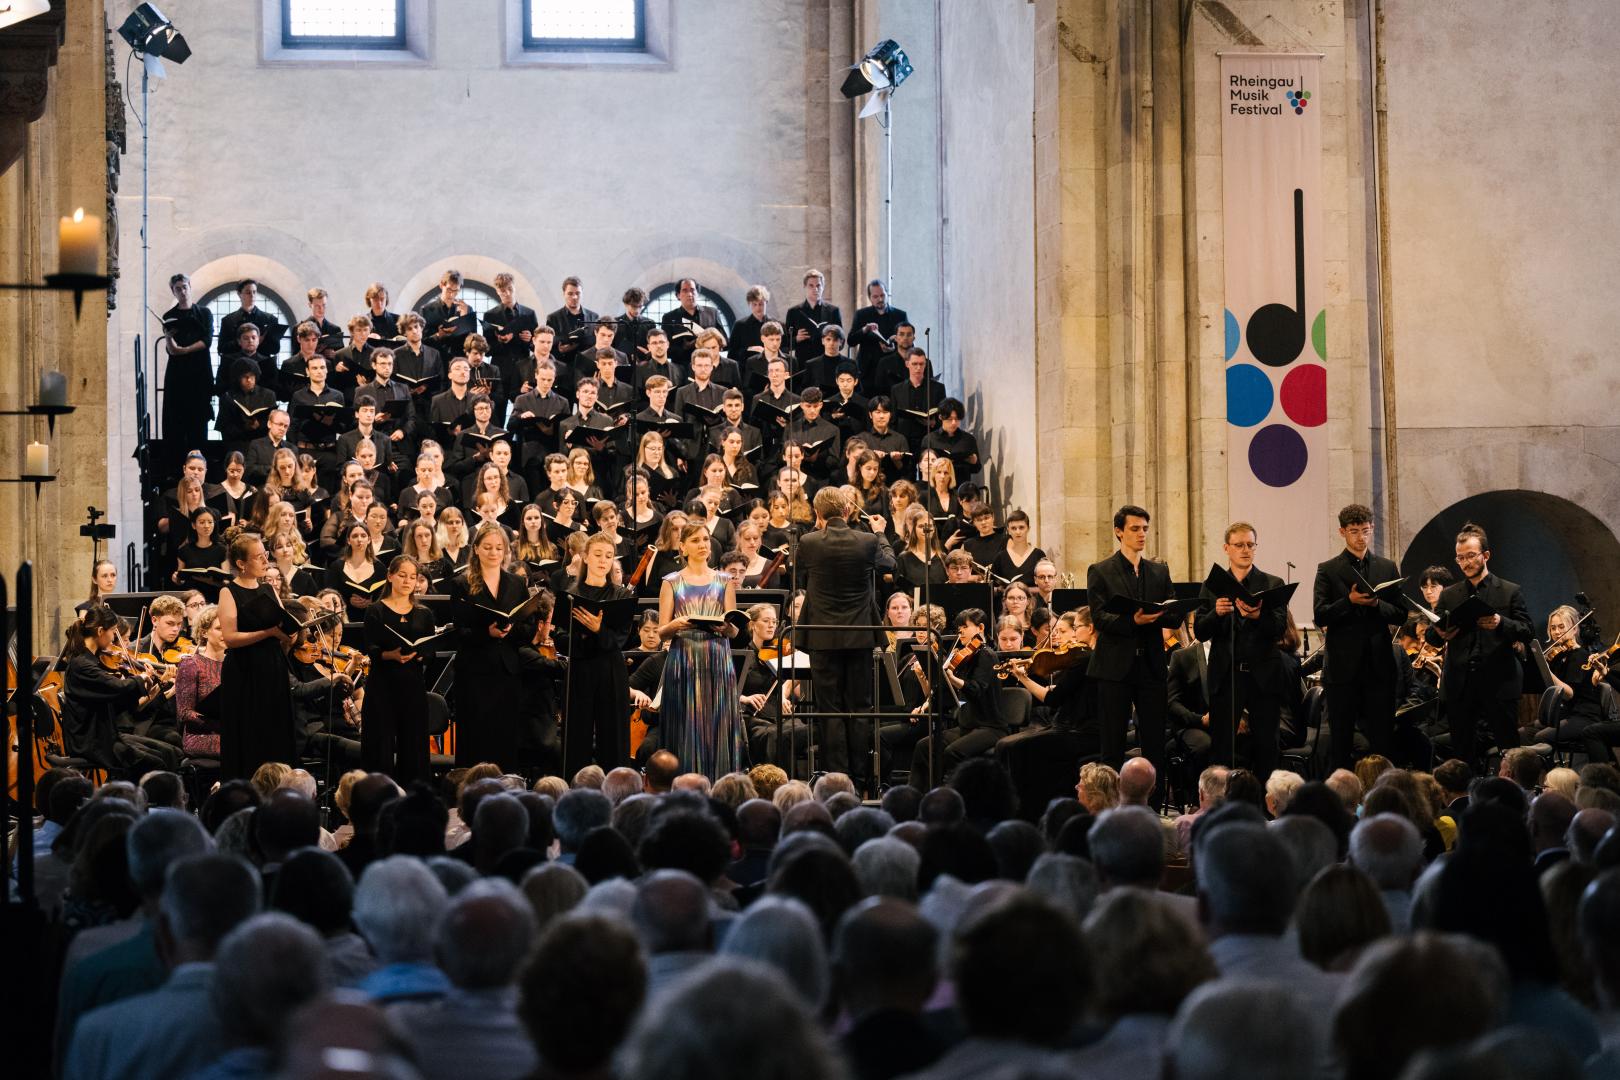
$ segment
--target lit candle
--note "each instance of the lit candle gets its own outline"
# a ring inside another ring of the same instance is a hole
[[[26,447],[24,476],[45,476],[50,475],[49,462],[49,446],[43,443],[33,442]]]
[[[95,275],[100,273],[103,226],[100,216],[87,214],[79,207],[71,217],[61,217],[59,227],[59,273]]]
[[[60,372],[48,372],[41,372],[39,384],[38,404],[46,406],[67,406],[67,387],[65,375]]]

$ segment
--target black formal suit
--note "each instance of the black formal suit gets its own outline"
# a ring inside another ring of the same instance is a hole
[[[788,310],[785,317],[783,351],[792,353],[802,366],[823,353],[822,335],[825,325],[838,325],[842,330],[842,317],[838,306],[824,302],[814,305],[805,301]],[[810,337],[802,341],[797,340],[797,333],[800,329],[810,331]]]
[[[249,442],[245,456],[245,478],[248,483],[261,488],[268,477],[276,451],[284,448],[296,451],[289,439],[274,440],[267,434]]]
[[[888,385],[878,381],[878,368],[883,359],[895,360],[898,356],[892,340],[896,330],[903,323],[909,322],[909,317],[903,309],[888,307],[881,311],[870,305],[856,310],[848,335],[848,346],[855,352],[860,372],[860,382],[863,393],[870,395],[882,392]],[[875,335],[867,332],[865,326],[875,323],[879,331]],[[884,338],[890,343],[885,348]]]
[[[1288,675],[1277,645],[1286,629],[1286,608],[1280,604],[1252,619],[1234,610],[1226,615],[1215,614],[1216,597],[1206,585],[1202,592],[1203,602],[1193,628],[1197,639],[1212,643],[1207,665],[1212,761],[1230,766],[1234,764],[1236,720],[1247,709],[1251,739],[1251,766],[1263,782],[1275,768],[1278,760],[1278,728]],[[1282,580],[1253,566],[1241,582],[1252,594],[1283,586]]]
[[[1397,676],[1394,656],[1390,648],[1391,627],[1405,621],[1402,607],[1380,598],[1375,605],[1357,605],[1349,599],[1357,570],[1373,585],[1401,576],[1394,561],[1371,554],[1358,561],[1347,550],[1318,566],[1314,586],[1313,607],[1316,624],[1325,634],[1324,684],[1331,739],[1331,766],[1344,769],[1351,765],[1355,727],[1359,724],[1366,735],[1372,752],[1388,756],[1393,752],[1393,722]]]
[[[1089,567],[1087,573],[1088,603],[1097,637],[1088,672],[1098,683],[1103,762],[1117,769],[1123,765],[1126,747],[1126,732],[1134,705],[1140,749],[1159,771],[1163,772],[1167,705],[1165,649],[1159,621],[1138,627],[1131,616],[1115,615],[1104,610],[1111,597],[1123,595],[1154,602],[1172,600],[1171,573],[1166,565],[1142,557],[1134,569],[1121,550],[1108,558]]]
[[[554,332],[553,359],[559,370],[559,384],[564,381],[561,376],[563,369],[577,360],[580,353],[594,346],[594,337],[589,333],[578,333],[582,328],[593,327],[599,320],[598,314],[582,306],[577,313],[569,311],[565,306],[548,313],[545,322]],[[572,397],[572,386],[568,388],[568,396]]]
[[[1175,740],[1188,760],[1194,776],[1208,763],[1212,739],[1203,722],[1204,715],[1210,711],[1208,678],[1209,670],[1205,647],[1201,642],[1171,652],[1168,660],[1167,705]]]
[[[1444,588],[1435,609],[1442,617],[1475,594],[1501,616],[1499,624],[1495,629],[1480,629],[1473,621],[1461,627],[1448,644],[1440,680],[1440,694],[1450,720],[1453,755],[1472,765],[1476,757],[1476,732],[1480,720],[1487,720],[1501,752],[1518,745],[1516,718],[1517,700],[1523,687],[1523,670],[1513,643],[1527,643],[1535,639],[1535,629],[1519,586],[1489,571],[1477,586],[1465,580]],[[1427,632],[1431,644],[1445,641],[1433,627]]]
[[[847,714],[826,719],[823,764],[827,770],[849,772],[859,789],[870,776],[871,718],[846,715],[870,711],[872,683],[871,652],[883,643],[881,631],[834,628],[795,631],[796,645],[808,650],[817,711]],[[831,518],[823,528],[807,534],[798,544],[798,568],[807,589],[800,621],[806,625],[874,625],[879,622],[876,586],[879,575],[895,568],[894,554],[885,539],[850,527],[844,518]]]
[[[661,320],[661,326],[670,341],[668,357],[674,363],[689,367],[691,356],[695,348],[695,334],[700,329],[719,329],[719,316],[715,308],[700,304],[691,312],[680,306],[664,314]]]

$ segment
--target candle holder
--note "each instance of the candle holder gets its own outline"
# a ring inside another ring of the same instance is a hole
[[[76,407],[67,405],[52,405],[34,404],[18,410],[0,410],[0,416],[43,416],[47,419],[48,429],[51,435],[54,436],[54,428],[57,417],[68,415],[76,411]]]
[[[54,482],[57,478],[54,474],[23,474],[14,478],[0,477],[0,483],[31,483],[35,491],[36,500],[40,497],[42,484]]]
[[[82,313],[82,302],[85,292],[104,291],[110,287],[112,278],[108,275],[76,273],[57,273],[46,275],[43,283],[0,283],[0,289],[19,291],[53,291],[72,292],[74,299],[75,319],[79,318]]]

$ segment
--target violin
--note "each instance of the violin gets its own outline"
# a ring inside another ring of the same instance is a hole
[[[1620,652],[1620,637],[1617,637],[1616,641],[1604,651],[1592,653],[1582,665],[1582,670],[1602,669],[1606,673],[1609,666],[1609,660],[1616,652]]]
[[[1567,639],[1551,645],[1544,650],[1544,658],[1549,662],[1569,651],[1575,647],[1575,643]]]
[[[182,634],[169,646],[162,650],[160,659],[165,663],[172,665],[177,664],[182,657],[194,654],[198,648],[197,644],[183,634]]]
[[[784,639],[780,650],[774,645],[761,646],[757,651],[759,658],[762,662],[774,662],[785,656],[790,656],[794,654],[795,650],[791,640]]]
[[[1034,651],[1028,659],[1023,661],[1013,660],[1004,661],[996,665],[996,674],[1005,675],[1013,674],[1015,665],[1021,663],[1026,664],[1025,671],[1031,678],[1048,678],[1061,671],[1070,669],[1089,659],[1093,648],[1088,643],[1072,642],[1057,648],[1044,647]]]
[[[959,639],[945,665],[947,670],[954,674],[958,674],[986,643],[982,634],[974,634],[973,636]]]

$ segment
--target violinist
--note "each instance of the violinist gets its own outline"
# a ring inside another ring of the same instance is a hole
[[[949,689],[945,691],[958,702],[953,723],[939,737],[941,773],[947,776],[960,762],[990,752],[999,740],[1008,734],[1007,722],[1001,710],[996,669],[999,657],[987,642],[988,618],[981,609],[967,608],[958,614],[955,621],[956,642],[942,665],[940,674]],[[919,740],[913,752],[912,775],[917,778],[926,777],[935,736],[927,735]]]
[[[1052,623],[1048,646],[1026,659],[1014,659],[1005,664],[1018,684],[1030,693],[1036,702],[1035,723],[997,742],[996,758],[1007,770],[1025,805],[1044,806],[1049,799],[1063,794],[1070,787],[1080,759],[1101,753],[1101,732],[1096,684],[1087,671],[1095,636],[1089,609],[1084,606],[1057,616]]]
[[[155,769],[174,769],[180,756],[173,746],[119,729],[131,727],[126,715],[157,690],[157,677],[135,666],[133,659],[116,646],[121,626],[118,616],[105,604],[95,603],[71,626],[66,641],[62,717],[65,750],[118,778],[138,779],[144,772]]]
[[[387,570],[388,584],[380,601],[367,608],[364,619],[364,641],[372,663],[364,703],[361,735],[362,767],[369,772],[382,771],[407,788],[413,780],[430,778],[425,650],[409,643],[434,634],[435,626],[431,612],[414,601],[420,567],[413,557],[402,555],[394,558]]]
[[[883,621],[887,626],[885,651],[892,656],[901,696],[896,700],[887,679],[879,679],[879,708],[892,719],[885,719],[879,730],[884,775],[887,779],[895,761],[907,761],[916,741],[927,731],[927,725],[920,723],[929,710],[930,691],[938,679],[937,663],[927,637],[912,630],[914,626],[925,625],[930,621],[927,611],[914,611],[911,595],[903,590],[890,593],[885,605]],[[943,616],[941,612],[938,629],[943,629]]]
[[[360,764],[360,716],[364,697],[355,684],[363,668],[349,662],[355,650],[341,648],[341,621],[333,620],[304,629],[298,636],[288,657],[295,723],[295,739],[298,756],[324,756],[347,767]],[[302,621],[335,607],[341,612],[341,603],[333,605],[323,598],[289,599],[286,607]]]
[[[164,742],[178,748],[182,745],[173,695],[174,666],[182,653],[192,650],[192,642],[182,637],[186,624],[184,604],[177,596],[161,595],[153,599],[148,610],[152,630],[135,643],[133,650],[158,676],[165,691],[155,695],[138,711],[137,730],[143,736]]]
[[[800,757],[810,742],[807,725],[793,715],[798,693],[798,681],[789,676],[786,685],[778,689],[779,671],[793,663],[792,644],[782,646],[788,651],[787,663],[783,664],[777,650],[778,613],[774,605],[762,603],[750,606],[746,612],[750,619],[749,648],[738,676],[738,693],[752,759],[757,762],[782,761],[777,724],[780,703],[781,735]]]
[[[1556,744],[1580,741],[1592,762],[1612,761],[1609,748],[1620,743],[1620,723],[1606,722],[1603,711],[1598,662],[1587,667],[1592,652],[1579,641],[1579,614],[1568,604],[1555,609],[1548,617],[1546,630],[1548,643],[1544,651],[1553,682],[1560,695],[1555,725],[1537,731],[1535,741]]]
[[[220,750],[219,717],[216,698],[209,698],[219,686],[222,666],[226,651],[216,605],[205,605],[197,616],[194,631],[202,643],[198,648],[180,658],[176,671],[176,713],[180,728],[183,752],[189,757],[218,757]]]

